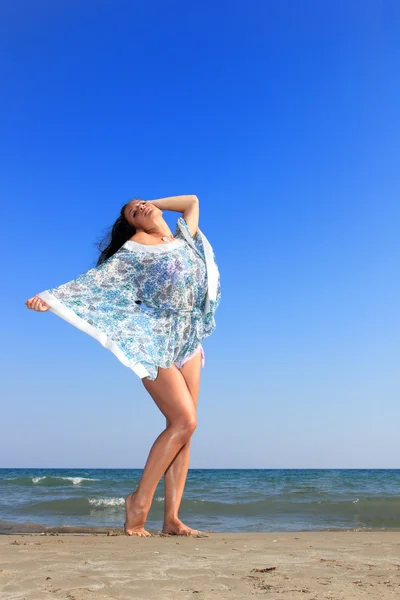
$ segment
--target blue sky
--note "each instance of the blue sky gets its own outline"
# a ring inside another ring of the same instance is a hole
[[[96,242],[114,221],[122,204],[134,196],[149,199],[194,192],[200,198],[200,227],[213,245],[221,273],[222,299],[216,316],[217,330],[204,341],[206,365],[202,373],[198,427],[192,439],[191,468],[306,468],[399,467],[400,380],[399,261],[400,11],[396,1],[308,1],[168,2],[115,0],[39,2],[16,0],[0,8],[1,137],[0,150],[3,273],[0,467],[143,467],[152,443],[164,426],[164,420],[138,378],[97,342],[54,315],[28,311],[23,302],[33,294],[73,279],[96,264]],[[167,222],[173,227],[180,214],[164,212]]]

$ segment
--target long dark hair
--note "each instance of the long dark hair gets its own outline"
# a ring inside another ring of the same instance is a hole
[[[124,211],[129,203],[128,201],[121,209],[120,214],[116,221],[110,228],[104,239],[97,244],[98,249],[100,252],[96,267],[100,265],[118,251],[126,241],[136,233],[136,228],[128,222],[124,215]]]

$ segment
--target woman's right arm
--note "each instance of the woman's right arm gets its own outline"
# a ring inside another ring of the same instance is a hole
[[[146,202],[152,204],[162,210],[167,210],[179,212],[182,212],[182,216],[185,220],[191,235],[193,238],[197,233],[199,217],[199,201],[197,195],[180,195],[182,196],[167,197],[155,200],[149,200]]]
[[[28,309],[32,309],[39,312],[44,312],[50,309],[49,305],[40,298],[38,296],[34,296],[34,297],[29,298],[25,303]]]

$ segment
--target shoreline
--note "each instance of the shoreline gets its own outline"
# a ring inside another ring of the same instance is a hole
[[[123,527],[107,526],[73,526],[69,525],[47,526],[31,522],[17,523],[4,521],[0,520],[0,536],[5,535],[51,534],[64,535],[84,534],[91,535],[124,535]],[[278,530],[272,531],[225,532],[209,530],[201,530],[201,535],[234,535],[243,536],[250,535],[295,534],[300,533],[305,534],[334,532],[332,533],[351,532],[379,532],[383,533],[388,532],[394,533],[396,532],[400,533],[400,528],[377,528],[360,527],[356,528],[325,528],[309,530],[307,529],[299,529],[288,531],[282,531]],[[153,535],[166,535],[157,529],[145,528]],[[400,535],[399,537],[399,546],[400,544]]]

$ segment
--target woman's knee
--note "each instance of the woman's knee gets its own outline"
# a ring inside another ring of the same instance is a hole
[[[193,415],[188,415],[175,420],[171,423],[169,427],[174,431],[176,437],[180,442],[185,443],[190,439],[194,432],[197,426],[197,419],[196,414],[191,414]]]
[[[159,374],[156,381],[151,381],[142,379],[143,383],[157,405],[166,418],[167,422],[167,427],[173,429],[176,439],[183,440],[182,443],[186,443],[193,433],[197,426],[196,407],[185,380],[183,376],[175,365],[168,369],[159,368]]]

